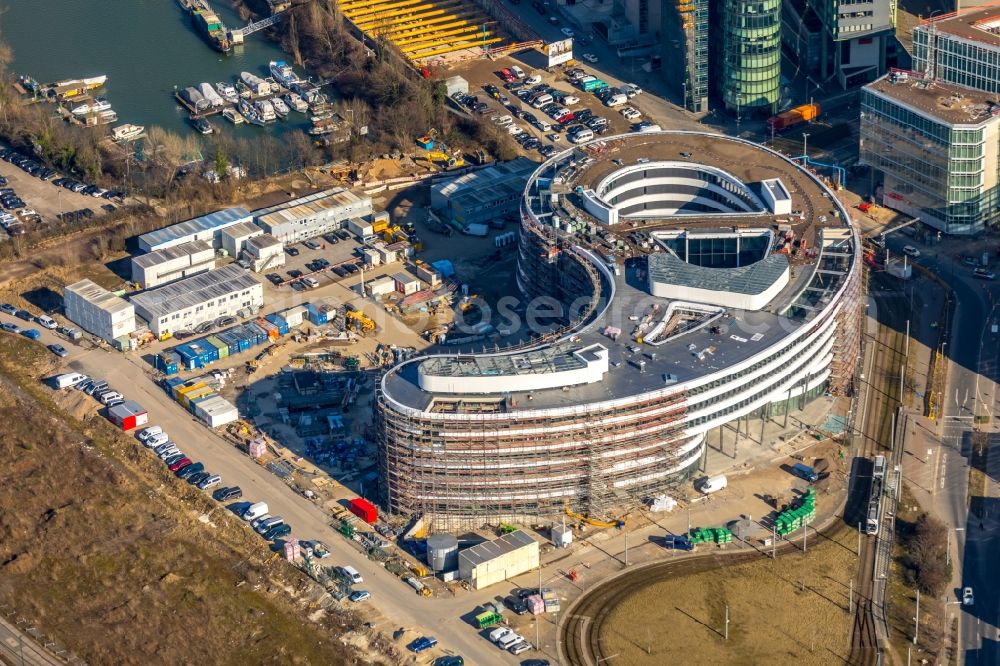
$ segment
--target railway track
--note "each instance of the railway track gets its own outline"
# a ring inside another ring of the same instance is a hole
[[[870,344],[871,363],[861,399],[864,416],[856,459],[868,470],[867,483],[857,485],[853,490],[854,497],[867,497],[871,484],[871,459],[878,453],[887,454],[892,448],[892,417],[900,402],[901,367],[905,365],[905,335],[902,331],[906,317],[904,305],[899,298],[877,297],[880,324],[875,340]],[[852,630],[848,663],[855,666],[878,663],[880,648],[878,625],[880,612],[885,617],[884,610],[877,607],[874,593],[877,540],[874,536],[865,536],[862,540],[855,590],[859,591]],[[872,279],[872,290],[882,294],[894,285],[883,283],[882,276]],[[863,520],[866,516],[860,515],[853,522]]]

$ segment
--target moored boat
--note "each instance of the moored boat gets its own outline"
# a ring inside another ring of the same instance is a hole
[[[241,100],[239,103],[238,108],[240,112],[249,123],[253,124],[263,126],[265,123],[256,110],[250,103],[245,100]]]
[[[309,111],[308,105],[302,97],[295,93],[289,93],[284,96],[284,99],[288,105],[290,107],[296,111],[301,113],[305,113]]]
[[[299,78],[292,68],[284,61],[270,61],[269,68],[275,80],[286,88],[290,88],[299,82]]]
[[[144,134],[144,127],[142,126],[131,124],[125,124],[112,129],[112,139],[115,141],[131,141],[136,139]]]
[[[231,107],[228,107],[222,111],[222,116],[231,122],[235,125],[239,125],[245,123],[245,118],[241,114]]]
[[[274,108],[269,100],[258,100],[255,104],[255,109],[262,120],[266,122],[271,122],[277,119]]]
[[[240,73],[240,79],[254,94],[261,95],[266,95],[271,93],[271,87],[268,82],[253,74],[245,71]]]
[[[270,102],[276,114],[282,118],[287,117],[290,112],[289,108],[286,104],[281,98],[276,97],[272,99],[271,98]]]
[[[213,125],[205,118],[196,118],[192,117],[191,121],[196,130],[200,133],[204,135],[212,134],[215,130]]]
[[[235,87],[231,84],[224,82],[216,82],[215,87],[220,96],[227,102],[234,104],[238,103],[239,99],[239,95]]]
[[[215,89],[212,85],[206,82],[203,82],[198,85],[198,89],[201,94],[209,103],[212,107],[217,108],[221,107],[225,104],[225,100],[223,98]]]

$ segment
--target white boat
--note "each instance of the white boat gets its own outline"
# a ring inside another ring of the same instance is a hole
[[[259,100],[253,104],[257,112],[261,119],[265,122],[271,122],[277,119],[274,108],[269,100]]]
[[[198,85],[198,90],[214,109],[224,106],[225,102],[223,98],[215,89],[212,85],[206,82],[203,82]]]
[[[239,99],[238,93],[235,87],[231,84],[223,82],[218,82],[214,85],[217,91],[225,101],[234,104],[238,103]]]
[[[271,94],[271,87],[268,82],[253,74],[248,72],[241,72],[240,77],[241,80],[254,94],[261,95]]]
[[[109,124],[114,123],[118,121],[118,117],[116,112],[111,109],[106,109],[108,110],[99,111],[97,115],[99,124]]]
[[[106,82],[108,77],[106,75],[102,75],[97,77],[85,78],[81,81],[89,88],[92,89],[102,87]]]
[[[93,113],[98,113],[111,110],[111,105],[104,97],[97,97],[90,103],[85,103],[77,107],[73,108],[72,112],[76,115],[85,115]]]
[[[122,141],[131,141],[136,139],[144,134],[144,127],[132,124],[125,124],[112,129],[112,139],[117,142]]]
[[[238,125],[242,124],[247,121],[241,114],[231,107],[228,107],[222,111],[222,116],[226,119],[233,123],[234,125]]]
[[[288,89],[300,81],[293,69],[283,61],[270,61],[269,68],[275,80]]]
[[[72,113],[79,116],[89,114],[92,110],[90,104],[84,103],[72,109]]]
[[[289,108],[286,104],[281,98],[276,97],[269,100],[276,114],[282,118],[287,117],[290,112]]]
[[[305,113],[309,110],[308,105],[302,97],[295,93],[290,93],[284,96],[284,98],[289,107],[300,113]]]

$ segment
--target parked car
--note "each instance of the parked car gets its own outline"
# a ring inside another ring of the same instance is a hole
[[[921,255],[920,251],[916,248],[909,245],[903,246],[903,253],[911,257],[915,258]]]
[[[148,445],[151,439],[156,435],[163,435],[163,431],[161,426],[155,425],[143,429],[136,434],[137,439],[141,442]],[[164,436],[164,442],[165,440],[165,434]]]
[[[991,280],[995,279],[995,274],[987,269],[983,268],[976,268],[974,271],[974,276],[980,279]]]
[[[200,471],[187,476],[186,480],[188,484],[196,486],[206,479],[212,475],[208,472]]]
[[[504,600],[504,605],[516,614],[522,615],[528,612],[528,608],[524,601],[512,595],[506,597]]]
[[[56,355],[62,358],[67,357],[69,353],[66,348],[61,345],[57,344],[51,344],[47,346],[49,350]]]
[[[308,249],[317,250],[321,248],[320,244],[315,241],[310,239],[311,240],[307,240],[303,243]]]
[[[433,637],[422,636],[414,641],[409,645],[409,649],[414,652],[418,653],[433,647],[438,643],[437,639]]]
[[[287,536],[291,533],[291,526],[285,523],[273,527],[266,532],[263,536],[267,541],[272,541]]]
[[[963,605],[971,606],[974,605],[974,596],[972,587],[965,587],[963,590],[962,601]]]
[[[295,257],[293,256],[298,256],[300,253],[298,249],[290,246],[285,248],[285,252],[289,255]]]
[[[216,474],[212,474],[198,483],[197,487],[202,490],[206,490],[211,488],[221,483],[221,476]]]
[[[508,651],[514,655],[518,655],[529,650],[533,649],[532,645],[526,641],[522,641],[508,647]]]
[[[174,472],[178,471],[184,467],[191,465],[194,462],[185,456],[184,456],[169,465],[169,469]]]
[[[694,550],[694,545],[686,535],[666,535],[664,538],[664,546],[669,549],[689,551]]]
[[[242,498],[242,491],[240,487],[235,486],[233,487],[225,487],[215,490],[213,494],[213,498],[223,502]]]
[[[0,305],[0,312],[2,312],[11,315],[16,315],[18,309],[14,306],[10,304],[4,303]]]
[[[358,590],[349,595],[349,600],[353,602],[359,602],[367,600],[371,598],[370,592],[365,590]]]

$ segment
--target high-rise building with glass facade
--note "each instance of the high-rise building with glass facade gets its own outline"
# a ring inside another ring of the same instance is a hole
[[[760,112],[768,116],[776,112],[780,95],[781,35],[781,0],[721,0],[716,3],[719,7],[717,14],[718,33],[717,60],[720,65],[718,73],[721,98],[727,110],[740,116]]]
[[[665,2],[661,12],[661,32],[664,37],[663,71],[665,79],[676,87],[676,92],[682,96],[683,104],[688,110],[698,113],[709,111],[709,98],[710,0],[679,0],[670,6]]]
[[[919,219],[925,224],[949,234],[974,234],[1000,222],[997,193],[1000,180],[1000,109],[993,94],[923,77],[917,73],[894,72],[864,87],[861,96],[860,159],[881,174],[882,183],[876,195],[883,205]]]
[[[664,45],[663,69],[665,78],[676,86],[676,92],[683,96],[685,108],[697,112],[709,111],[710,97],[718,100],[727,111],[738,116],[775,113],[780,93],[780,30],[781,0],[672,0],[661,9],[661,32]]]

